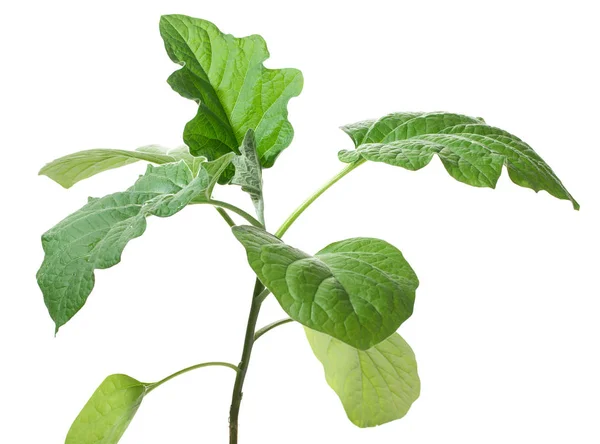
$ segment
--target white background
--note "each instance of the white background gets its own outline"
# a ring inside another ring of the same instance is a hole
[[[132,149],[145,144],[179,145],[184,124],[195,114],[195,104],[175,94],[164,81],[175,68],[166,55],[157,28],[161,13],[182,13],[210,20],[237,37],[259,32],[267,41],[272,55],[267,67],[299,67],[305,75],[304,93],[290,102],[290,118],[297,133],[293,144],[265,174],[267,222],[273,229],[313,190],[341,168],[335,153],[353,145],[337,126],[398,111],[449,111],[484,117],[489,124],[509,130],[531,144],[553,168],[583,206],[577,213],[565,202],[515,186],[504,174],[496,190],[470,188],[450,178],[437,159],[417,173],[371,163],[356,170],[315,203],[288,233],[286,242],[312,253],[335,240],[356,236],[376,236],[399,246],[421,279],[414,315],[399,331],[417,352],[423,392],[405,419],[373,429],[359,430],[348,421],[297,325],[285,325],[257,342],[246,386],[240,426],[242,443],[569,443],[600,442],[599,249],[598,43],[600,36],[594,2],[341,1],[105,1],[97,2],[33,1],[2,3],[0,92],[2,164],[1,299],[1,350],[0,443],[60,443],[81,406],[105,376],[119,371],[150,382],[188,365],[208,360],[238,361],[253,280],[242,250],[215,211],[207,207],[193,207],[167,220],[152,218],[145,236],[128,244],[120,265],[97,273],[97,285],[86,306],[56,337],[34,277],[42,258],[39,235],[84,203],[88,195],[99,196],[127,188],[146,167],[138,164],[89,179],[67,191],[36,172],[45,162],[77,150],[100,147]],[[225,443],[233,371],[209,367],[186,375],[151,393],[121,443]],[[261,314],[260,325],[284,316],[272,297]],[[246,197],[232,187],[216,194],[250,208]]]

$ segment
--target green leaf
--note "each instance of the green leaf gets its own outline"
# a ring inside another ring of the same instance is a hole
[[[380,425],[403,417],[420,394],[420,384],[415,357],[411,348],[397,333],[366,351],[358,350],[330,336],[305,328],[307,338],[315,355],[323,365],[327,382],[340,398],[349,419],[358,427],[370,427]]]
[[[412,313],[418,279],[398,249],[381,240],[369,238],[354,238],[331,244],[312,256],[285,244],[279,239],[263,230],[248,226],[238,226],[233,228],[234,235],[245,247],[250,265],[264,285],[271,291],[291,318],[312,329],[326,333],[359,349],[367,349],[389,337]]]
[[[193,177],[190,167],[183,161],[156,167],[149,165],[145,174],[127,191],[115,193],[98,199],[90,199],[88,204],[66,218],[42,236],[42,244],[46,255],[37,275],[38,283],[43,293],[45,302],[57,330],[74,316],[85,303],[94,286],[94,270],[109,268],[120,262],[123,249],[130,240],[142,235],[146,228],[146,217],[152,215],[163,217],[172,216],[191,202],[202,202],[208,199],[220,172],[230,163],[233,153],[214,162],[203,164],[197,176]]]
[[[258,35],[239,38],[223,33],[211,22],[181,15],[166,15],[160,19],[160,31],[168,54],[173,61],[184,66],[169,77],[168,82],[174,90],[186,98],[196,101],[200,105],[197,114],[185,127],[184,140],[194,155],[201,155],[213,160],[228,152],[237,152],[247,131],[251,129],[255,131],[258,154],[263,168],[272,166],[280,152],[290,145],[293,135],[293,129],[287,118],[287,104],[291,97],[298,96],[302,90],[303,80],[301,72],[295,69],[268,69],[262,64],[269,56],[265,41]]]
[[[254,134],[252,130],[249,129],[240,148],[241,155],[236,156],[233,160],[233,164],[235,167],[235,174],[231,181],[232,184],[241,186],[243,191],[249,193],[255,208],[259,220],[264,226],[264,204],[262,188],[263,184],[262,177],[262,170],[256,150],[256,144]]]
[[[82,151],[67,155],[50,162],[41,169],[39,174],[47,176],[64,187],[69,188],[78,182],[102,172],[131,164],[141,160],[157,164],[162,164],[176,162],[183,159],[188,164],[195,174],[197,174],[199,164],[207,159],[203,157],[193,157],[186,146],[170,150],[156,145],[150,145],[132,151],[112,149],[95,149]]]
[[[118,443],[137,411],[147,391],[146,385],[126,375],[116,374],[106,378],[90,398],[73,423],[66,438],[65,444],[113,444]]]
[[[359,156],[367,160],[398,166],[411,170],[419,170],[428,164],[436,153],[450,175],[461,182],[474,186],[495,188],[497,182],[505,165],[511,180],[518,185],[532,189],[537,192],[543,190],[558,198],[571,201],[575,209],[579,210],[579,205],[567,190],[546,162],[527,144],[512,134],[486,124],[483,119],[454,114],[436,112],[438,113],[401,113],[391,114],[380,119],[356,123],[341,128],[354,140],[356,151],[343,151],[339,153],[340,160],[350,163],[356,161]]]

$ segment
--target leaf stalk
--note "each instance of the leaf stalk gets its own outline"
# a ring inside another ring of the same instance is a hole
[[[366,162],[366,161],[363,157],[357,161],[348,165],[324,184],[306,200],[295,210],[291,214],[274,234],[277,237],[281,238],[287,231],[290,227],[303,212],[319,197],[333,185],[356,168]]]

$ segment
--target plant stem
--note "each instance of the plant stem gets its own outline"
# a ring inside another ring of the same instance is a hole
[[[245,211],[238,207],[229,203],[217,200],[210,199],[208,200],[192,202],[194,204],[210,204],[218,208],[227,209],[237,214],[245,219],[252,225],[260,228],[264,228],[263,224],[251,215]]]
[[[219,207],[215,207],[215,208],[217,211],[223,218],[227,224],[231,227],[235,226],[236,225],[229,215],[223,208]]]
[[[230,368],[238,372],[241,370],[238,367],[232,364],[225,362],[207,362],[205,363],[197,364],[181,370],[155,383],[149,384],[147,385],[148,387],[147,393],[151,392],[151,391],[172,379],[178,376],[193,370],[204,367],[211,366],[222,366]]]
[[[263,335],[273,329],[281,325],[283,325],[287,323],[294,322],[294,320],[290,318],[285,318],[287,319],[282,319],[274,322],[256,331],[255,335],[254,336],[254,342],[255,342]]]
[[[297,208],[286,220],[277,231],[275,234],[276,237],[282,237],[299,216],[321,195],[342,178],[362,164],[365,163],[365,159],[361,159],[348,165],[322,186]]]
[[[243,394],[243,386],[250,359],[254,341],[255,330],[262,301],[260,296],[265,288],[262,284],[259,279],[256,279],[248,322],[246,329],[244,345],[241,360],[238,366],[239,370],[235,382],[233,390],[229,419],[230,437],[230,444],[238,444],[238,421],[241,402]]]

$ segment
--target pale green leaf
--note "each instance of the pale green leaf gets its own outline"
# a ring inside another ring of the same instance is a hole
[[[233,227],[234,234],[245,247],[250,265],[264,285],[271,291],[291,318],[315,330],[323,332],[360,349],[367,349],[390,336],[412,313],[418,279],[400,251],[388,243],[381,240],[369,238],[354,238],[331,244],[312,256],[285,244],[274,236],[260,229],[247,226]]]
[[[349,419],[358,427],[370,427],[380,425],[403,417],[420,394],[420,383],[414,353],[408,344],[396,333],[368,350],[359,350],[328,335],[305,328],[307,338],[315,355],[323,365],[327,382],[340,398]]]
[[[439,113],[399,113],[391,114],[380,119],[356,123],[342,128],[354,140],[356,151],[340,151],[339,158],[345,162],[355,162],[360,157],[371,161],[382,162],[412,170],[421,169],[429,163],[434,155],[438,155],[449,174],[460,182],[479,187],[495,187],[502,171],[502,166],[506,166],[510,179],[518,185],[532,189],[537,192],[543,190],[560,199],[570,200],[576,210],[580,207],[546,162],[527,144],[512,134],[486,124],[483,119],[454,114]]]
[[[66,218],[42,236],[42,240],[45,256],[37,277],[47,307],[57,329],[68,321],[85,303],[94,286],[94,270],[109,268],[120,262],[123,249],[129,241],[143,234],[146,228],[146,217],[152,215],[163,217],[172,216],[192,201],[202,202],[208,199],[219,174],[231,161],[232,154],[214,162],[204,163],[195,178],[186,162],[171,163],[156,167],[149,165],[147,170],[130,189],[97,199],[90,199],[88,204]]]
[[[262,170],[256,150],[256,144],[254,134],[252,130],[249,129],[240,148],[240,154],[233,159],[233,164],[235,167],[235,174],[231,181],[232,184],[241,186],[243,191],[247,192],[251,197],[259,220],[264,226],[264,204],[262,188],[263,184],[262,177]]]
[[[95,149],[82,151],[67,155],[50,162],[41,169],[39,174],[47,176],[64,187],[69,188],[78,182],[102,172],[134,163],[141,160],[157,164],[162,164],[176,162],[183,159],[196,174],[201,163],[207,160],[203,157],[195,157],[190,154],[187,147],[182,147],[169,150],[169,149],[155,145],[149,145],[132,151],[113,149]]]
[[[147,391],[146,385],[126,375],[116,374],[106,378],[90,398],[73,423],[66,438],[65,444],[114,444],[118,443],[137,411]]]
[[[184,67],[170,75],[168,81],[172,88],[182,96],[196,101],[199,105],[196,117],[187,124],[184,133],[184,140],[194,155],[203,155],[212,160],[228,152],[237,152],[247,131],[251,128],[255,132],[258,154],[263,168],[272,166],[280,152],[290,145],[293,135],[293,129],[287,118],[287,105],[290,98],[299,95],[302,89],[303,81],[301,72],[295,69],[268,69],[262,64],[269,56],[265,41],[258,35],[239,38],[223,33],[211,22],[180,15],[166,15],[160,19],[160,31],[170,58]]]

